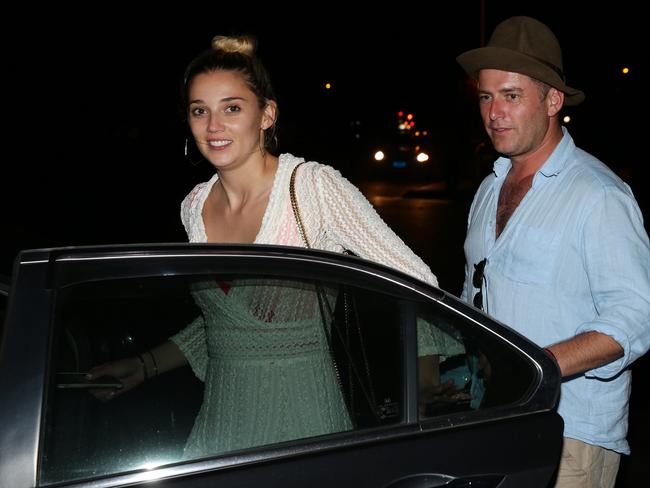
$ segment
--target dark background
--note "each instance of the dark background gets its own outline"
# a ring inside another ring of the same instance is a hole
[[[401,2],[382,9],[370,4],[308,2],[287,12],[273,2],[240,5],[184,2],[163,9],[159,4],[93,2],[91,6],[3,6],[4,137],[0,175],[3,216],[0,274],[8,274],[19,249],[68,245],[187,240],[179,218],[179,203],[195,184],[208,178],[213,170],[206,164],[191,166],[182,154],[186,132],[179,113],[180,79],[188,60],[207,47],[215,34],[252,33],[259,39],[259,52],[273,78],[280,105],[280,150],[335,166],[355,182],[368,178],[362,169],[370,144],[390,128],[397,110],[413,111],[419,124],[432,132],[447,184],[464,183],[475,188],[481,175],[471,168],[484,135],[469,83],[454,58],[460,53],[484,44],[498,22],[512,15],[533,15],[551,27],[561,42],[568,85],[584,90],[588,98],[581,106],[565,111],[573,120],[567,125],[577,144],[601,159],[630,184],[647,219],[649,201],[644,169],[648,163],[648,26],[642,3],[625,0],[594,6],[594,2],[558,1],[539,2],[475,0],[443,4],[436,2]],[[632,398],[630,440],[635,456],[624,459],[619,486],[634,486],[648,459],[647,376],[636,373],[649,370],[647,356],[635,366],[635,389]],[[333,90],[323,90],[325,81],[333,83]],[[631,69],[629,76],[620,74],[625,65]]]
[[[557,1],[538,3],[473,0],[443,6],[408,2],[383,9],[366,7],[365,12],[353,14],[347,4],[308,4],[285,13],[269,4],[234,6],[224,4],[187,2],[163,9],[158,5],[133,7],[117,3],[98,3],[88,7],[29,7],[8,9],[4,23],[16,25],[16,33],[5,40],[5,129],[2,174],[2,198],[5,220],[0,273],[9,273],[14,256],[21,248],[98,243],[177,241],[186,240],[179,218],[179,203],[188,191],[212,172],[208,165],[190,166],[183,156],[185,132],[178,109],[180,79],[185,66],[216,34],[251,33],[258,37],[259,52],[272,75],[280,104],[280,150],[334,165],[353,180],[363,179],[359,162],[373,138],[389,128],[397,109],[415,112],[419,125],[431,129],[449,179],[477,177],[467,173],[467,162],[484,136],[470,87],[454,58],[465,50],[480,46],[499,21],[510,15],[530,14],[549,24],[562,43],[568,84],[586,91],[586,103],[566,112],[573,116],[569,128],[578,145],[598,156],[630,183],[644,209],[647,205],[645,185],[640,176],[646,165],[647,22],[634,2],[620,1],[599,10],[588,3]],[[628,65],[632,72],[624,77],[619,71]],[[333,90],[323,90],[325,81],[333,83]]]

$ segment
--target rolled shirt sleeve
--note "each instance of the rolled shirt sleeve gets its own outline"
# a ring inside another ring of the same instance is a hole
[[[608,379],[618,374],[650,348],[650,246],[643,225],[643,218],[629,190],[625,192],[620,187],[606,186],[593,200],[582,231],[584,264],[592,293],[596,316],[594,320],[579,325],[576,334],[594,331],[611,336],[624,349],[624,355],[617,360],[587,372],[587,376]]]

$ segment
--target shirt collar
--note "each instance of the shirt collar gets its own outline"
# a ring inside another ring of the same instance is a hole
[[[497,178],[502,178],[500,177],[505,176],[510,169],[512,164],[510,158],[502,157],[498,158],[495,162],[493,166],[493,170]]]
[[[547,177],[555,176],[561,172],[566,166],[569,160],[568,155],[571,152],[575,149],[575,145],[571,136],[566,128],[562,126],[563,137],[548,159],[539,170],[539,173]]]

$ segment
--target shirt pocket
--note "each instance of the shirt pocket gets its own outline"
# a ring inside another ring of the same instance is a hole
[[[516,282],[527,284],[546,284],[550,282],[554,274],[557,260],[557,251],[559,244],[559,236],[555,233],[546,229],[520,225],[514,237],[510,240],[503,253],[503,260],[501,272],[510,279]]]

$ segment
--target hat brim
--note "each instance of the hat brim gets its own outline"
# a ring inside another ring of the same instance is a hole
[[[517,51],[505,48],[489,46],[468,51],[458,56],[457,61],[471,77],[478,78],[478,72],[482,69],[495,69],[524,74],[549,85],[565,93],[565,106],[576,106],[586,98],[583,92],[566,85],[561,77],[556,71],[546,64],[533,57]]]

